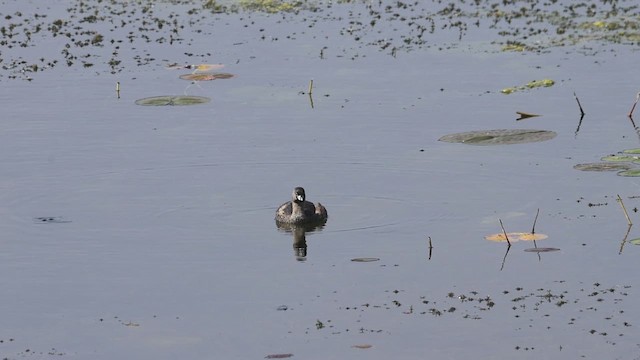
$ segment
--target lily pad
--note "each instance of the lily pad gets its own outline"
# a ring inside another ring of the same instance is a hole
[[[548,238],[548,236],[544,234],[537,233],[515,232],[506,233],[510,242],[522,241],[526,241],[543,240]],[[483,238],[486,240],[500,242],[506,242],[506,237],[505,239],[504,233],[498,233],[496,234],[488,235]]]
[[[350,260],[353,262],[373,262],[378,261],[381,259],[377,258],[355,258]]]
[[[552,139],[557,135],[555,132],[546,130],[524,129],[497,129],[495,130],[488,130],[467,132],[445,135],[438,140],[441,141],[455,143],[462,143],[474,145],[497,145],[516,144],[545,141]]]
[[[521,233],[519,236],[519,240],[526,241],[530,241],[543,240],[548,238],[548,235],[537,233]]]
[[[627,149],[623,151],[623,153],[630,154],[639,154],[640,156],[640,148],[636,148],[632,149]]]
[[[181,79],[192,81],[209,81],[219,79],[228,79],[234,77],[234,75],[229,73],[191,73],[189,74],[184,74],[178,77]]]
[[[498,233],[496,234],[488,235],[483,238],[490,241],[502,242],[506,242],[506,238],[504,234],[505,233]],[[520,241],[519,236],[525,233],[510,232],[512,233],[507,233],[507,236],[510,242]]]
[[[631,165],[625,163],[605,162],[600,162],[598,163],[590,163],[578,164],[573,167],[574,169],[584,171],[594,171],[598,172],[611,171],[616,171],[627,170],[631,169]]]
[[[181,106],[201,104],[209,102],[210,98],[198,96],[155,96],[157,97],[152,97],[140,99],[134,102],[138,105],[145,106]]]
[[[546,252],[552,252],[561,250],[558,248],[552,248],[549,247],[545,248],[530,248],[523,250],[526,252],[533,252],[537,253]]]
[[[633,177],[639,177],[640,175],[640,169],[632,169],[623,171],[617,173],[618,176]]]
[[[502,89],[501,92],[504,94],[510,94],[517,91],[525,90],[542,87],[549,87],[554,85],[555,83],[553,80],[549,79],[545,79],[541,80],[535,80],[521,86],[516,86]]]
[[[635,238],[637,239],[633,239],[629,241],[631,244],[636,245],[640,245],[640,238]]]
[[[626,155],[611,155],[600,158],[602,161],[619,162],[631,162],[635,161],[640,160],[640,156]]]

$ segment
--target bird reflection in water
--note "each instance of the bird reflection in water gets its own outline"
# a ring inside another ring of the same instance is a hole
[[[324,222],[307,224],[293,224],[276,221],[276,225],[279,230],[283,232],[290,233],[293,235],[293,247],[296,260],[301,261],[305,261],[307,256],[307,250],[306,233],[309,232],[321,231],[324,227],[326,222],[326,218]]]

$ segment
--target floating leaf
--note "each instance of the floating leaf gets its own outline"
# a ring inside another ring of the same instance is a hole
[[[632,162],[640,159],[640,157],[639,156],[625,155],[611,155],[600,158],[602,161],[619,162]]]
[[[640,148],[635,148],[633,149],[627,149],[623,151],[623,153],[630,154],[640,154]]]
[[[201,104],[209,102],[210,98],[198,96],[155,96],[157,97],[152,97],[140,99],[134,102],[138,105],[147,106],[181,106]]]
[[[504,94],[510,94],[517,91],[530,89],[542,87],[549,87],[554,85],[555,83],[553,80],[549,79],[544,79],[542,80],[535,80],[528,83],[522,86],[516,86],[502,89],[501,92]]]
[[[597,171],[601,172],[608,171],[616,171],[627,170],[631,168],[631,165],[625,163],[605,162],[601,162],[599,163],[592,163],[578,164],[573,167],[574,169],[584,171]]]
[[[351,259],[351,261],[356,262],[373,262],[381,260],[378,258],[368,258],[364,257],[366,258],[357,258]]]
[[[515,144],[537,142],[553,139],[557,134],[552,131],[528,129],[499,129],[495,130],[488,130],[467,132],[445,135],[438,140],[441,141],[455,143],[462,143],[476,145],[494,145]]]
[[[537,253],[546,252],[551,252],[558,251],[561,249],[548,247],[546,248],[530,248],[523,250],[526,252],[533,252]]]
[[[271,354],[264,357],[267,359],[280,359],[289,358],[293,356],[293,354],[289,353],[287,354]]]
[[[498,233],[496,234],[488,235],[483,238],[490,241],[502,242],[506,242],[507,240],[504,234],[505,233]],[[519,236],[525,233],[511,232],[507,234],[508,238],[510,242],[518,241],[520,240]]]
[[[228,79],[234,77],[234,75],[229,73],[192,73],[190,74],[184,74],[179,77],[180,79],[192,81],[209,81],[219,79]]]
[[[640,238],[635,238],[637,239],[633,239],[629,241],[631,244],[636,245],[640,245]]]
[[[544,234],[536,233],[520,233],[519,238],[519,240],[526,241],[530,241],[543,240],[548,238],[548,236]]]
[[[554,85],[556,83],[552,80],[550,79],[544,79],[542,80],[535,80],[528,83],[525,86],[530,89],[540,87],[549,87]]]
[[[355,345],[352,345],[352,348],[363,349],[368,349],[372,347],[372,345],[368,344],[359,344]]]
[[[543,240],[548,238],[548,236],[544,234],[535,233],[535,234],[531,233],[521,232],[511,232],[507,234],[510,242],[523,241]],[[500,242],[506,242],[506,237],[505,239],[504,233],[498,233],[496,234],[488,235],[483,238],[486,240]]]
[[[640,169],[632,169],[623,171],[617,173],[618,176],[633,177],[639,177],[640,175]]]
[[[188,74],[184,74],[179,76],[180,79],[192,81],[208,81],[215,80],[215,76],[213,74],[203,73],[192,73]]]

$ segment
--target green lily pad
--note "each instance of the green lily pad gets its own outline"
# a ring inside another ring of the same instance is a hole
[[[552,139],[557,135],[554,131],[527,129],[498,129],[496,130],[490,130],[466,132],[446,135],[440,138],[439,141],[455,143],[462,143],[476,145],[495,145],[516,144],[545,141]]]
[[[623,151],[623,153],[630,154],[640,154],[640,148],[635,148],[633,149],[628,149]]]
[[[640,157],[639,156],[625,155],[611,155],[600,158],[602,161],[617,162],[632,162],[640,159]]]
[[[640,177],[640,169],[632,169],[623,171],[617,173],[618,176],[633,177]]]
[[[157,97],[152,97],[140,99],[135,101],[136,105],[147,106],[181,106],[201,104],[209,102],[210,98],[198,96],[155,96]]]
[[[584,171],[594,171],[598,172],[613,171],[618,171],[627,170],[631,169],[631,165],[626,163],[606,162],[600,162],[598,163],[590,163],[578,164],[573,167],[574,169]]]
[[[637,239],[633,239],[629,241],[631,244],[636,245],[640,245],[640,238],[635,238]]]
[[[542,87],[549,87],[554,85],[555,83],[553,80],[549,79],[545,79],[541,80],[535,80],[521,86],[516,86],[502,89],[501,92],[504,94],[510,94],[517,91],[526,90]]]

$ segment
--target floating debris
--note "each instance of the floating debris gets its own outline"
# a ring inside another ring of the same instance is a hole
[[[542,115],[528,113],[517,111],[516,110],[516,115],[517,113],[520,117],[515,120],[521,120],[533,117],[538,117]]]
[[[181,106],[201,104],[208,103],[210,100],[210,98],[198,96],[157,96],[155,97],[150,97],[137,100],[135,104],[143,106]]]
[[[362,349],[368,349],[372,347],[372,345],[368,344],[356,344],[358,345],[354,345],[350,346],[353,348]]]
[[[199,71],[204,72],[208,71],[217,70],[222,68],[225,66],[222,64],[208,64],[186,65],[179,65],[176,63],[174,63],[169,65],[165,68],[172,70],[185,69],[194,70],[194,73]]]
[[[499,129],[495,130],[487,130],[458,133],[443,136],[438,141],[469,144],[474,145],[499,145],[516,144],[536,142],[546,141],[555,138],[557,134],[553,131],[528,129]]]
[[[65,219],[62,217],[55,216],[51,217],[36,217],[32,220],[36,223],[42,224],[57,223],[70,223],[71,221]]]

